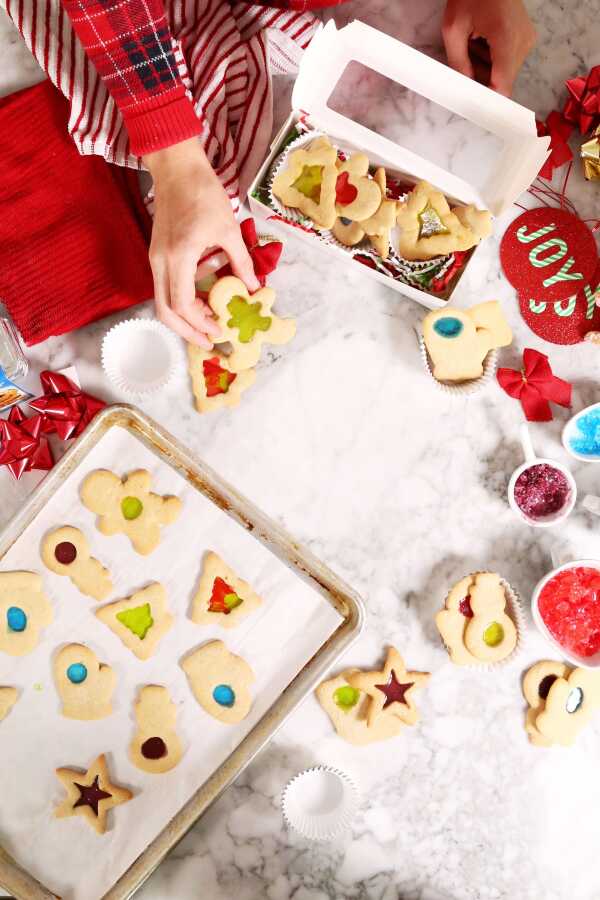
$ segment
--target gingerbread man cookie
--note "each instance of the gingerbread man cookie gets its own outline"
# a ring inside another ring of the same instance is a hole
[[[214,552],[210,552],[205,555],[202,573],[197,593],[194,597],[191,618],[196,624],[217,624],[225,628],[235,627],[240,621],[259,607],[263,601],[252,589],[247,582],[239,578],[231,568]]]
[[[360,221],[353,221],[344,214],[336,220],[332,229],[332,234],[338,241],[346,246],[356,246],[366,236],[382,259],[386,259],[389,255],[391,232],[396,220],[397,201],[387,199],[386,192],[386,176],[385,169],[381,167],[375,173],[374,180],[379,186],[382,199],[375,213],[367,219]]]
[[[162,638],[172,627],[174,620],[167,607],[165,588],[159,583],[154,583],[129,597],[106,605],[96,611],[96,616],[109,627],[138,658],[144,660],[152,656]]]
[[[497,301],[488,301],[466,310],[448,309],[432,311],[424,318],[422,326],[423,338],[428,355],[432,363],[432,372],[435,378],[441,381],[458,382],[477,378],[482,375],[484,361],[487,355],[492,349],[507,346],[512,342],[512,333]]]
[[[242,393],[253,384],[256,378],[256,373],[254,369],[250,369],[237,373],[231,371],[228,358],[216,349],[209,351],[188,343],[189,370],[192,380],[192,386],[198,412],[202,413],[227,407],[234,407],[239,404]]]
[[[472,207],[464,207],[451,209],[444,195],[428,183],[423,181],[418,183],[405,200],[398,205],[397,223],[401,229],[398,249],[401,256],[409,260],[426,260],[457,251],[465,251],[473,247],[491,233],[491,217],[488,211],[479,211]]]
[[[336,181],[336,214],[348,219],[360,222],[369,218],[376,213],[381,203],[382,193],[378,182],[368,177],[369,165],[368,157],[362,152],[353,153],[345,162],[337,161],[338,173]]]
[[[594,713],[600,706],[600,672],[592,669],[575,668],[563,677],[557,677],[550,685],[544,705],[538,712],[535,721],[531,723],[542,738],[550,744],[558,744],[562,746],[571,746]]]
[[[536,727],[537,714],[544,709],[546,700],[551,686],[558,678],[567,678],[571,670],[565,663],[554,661],[542,661],[533,665],[526,673],[523,680],[523,693],[529,705],[526,716],[525,728],[531,743],[537,746],[547,747],[552,745],[552,741],[541,734]]]
[[[7,686],[0,686],[0,722],[6,717],[18,699],[18,691],[16,688]]]
[[[353,675],[359,673],[359,669],[349,669],[337,676],[321,683],[316,689],[317,698],[330,719],[338,735],[351,744],[362,746],[396,737],[402,731],[403,723],[400,718],[394,715],[380,715],[370,727],[367,723],[367,713],[371,701],[368,694],[350,685],[349,680]]]
[[[148,555],[157,547],[160,541],[162,527],[176,521],[181,511],[182,503],[178,497],[170,496],[162,497],[150,491],[152,476],[147,470],[138,470],[131,473],[123,480],[110,471],[98,470],[88,474],[81,487],[81,500],[87,508],[98,515],[97,527],[104,534],[109,536],[122,533],[128,536],[136,552],[142,555]]]
[[[39,641],[41,630],[50,624],[53,619],[52,607],[42,589],[42,580],[39,575],[29,572],[2,572],[0,576],[0,651],[13,656],[25,655],[34,650]]]
[[[68,644],[55,655],[53,666],[54,677],[57,689],[62,702],[62,713],[65,717],[80,720],[95,720],[109,716],[112,712],[111,698],[116,685],[116,675],[110,666],[100,663],[95,653],[89,648],[80,644]]]
[[[132,792],[111,782],[105,756],[101,754],[86,771],[67,768],[58,768],[56,773],[67,793],[66,799],[55,809],[55,817],[60,818],[81,816],[100,834],[105,833],[107,814],[111,809],[132,799]]]
[[[517,632],[514,622],[505,612],[506,594],[499,575],[495,573],[477,573],[475,577],[475,582],[469,589],[469,598],[472,615],[468,620],[464,634],[464,643],[467,650],[481,662],[488,663],[498,662],[511,654],[517,644]]]
[[[229,372],[240,373],[255,366],[260,359],[263,343],[285,344],[295,336],[296,327],[294,319],[281,319],[272,312],[271,308],[275,300],[275,292],[269,288],[262,288],[251,296],[243,282],[234,276],[225,276],[217,281],[209,293],[208,303],[215,314],[221,333],[214,343],[230,342],[233,350],[227,359]]]
[[[222,641],[214,640],[202,646],[185,657],[181,663],[196,699],[203,709],[216,719],[227,724],[235,724],[244,719],[249,712],[252,704],[250,686],[255,679],[254,671],[245,660],[229,651]]]
[[[372,728],[381,716],[387,713],[395,716],[407,725],[413,725],[419,720],[419,714],[414,702],[413,694],[425,685],[430,677],[429,673],[407,671],[402,658],[394,647],[389,647],[383,670],[379,671],[353,673],[347,678],[350,686],[368,694],[370,701],[367,712],[367,725]]]
[[[323,136],[313,141],[309,147],[292,151],[289,155],[284,168],[273,178],[272,193],[285,205],[299,210],[318,226],[328,229],[332,227],[336,217],[336,183],[339,173],[336,166],[337,152],[327,137]]]
[[[104,600],[112,591],[112,583],[110,572],[97,560],[91,556],[88,543],[83,533],[77,528],[65,526],[51,532],[43,540],[41,551],[42,560],[47,567],[56,574],[69,577],[73,583],[81,592],[98,600]]]
[[[183,753],[182,745],[175,729],[177,709],[165,687],[149,684],[141,689],[135,707],[137,729],[129,749],[131,760],[138,769],[154,774],[162,774],[174,768],[179,762]]]

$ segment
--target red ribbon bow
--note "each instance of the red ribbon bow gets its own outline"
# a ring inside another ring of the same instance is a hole
[[[497,381],[509,396],[519,400],[528,421],[549,421],[554,418],[548,401],[570,408],[572,385],[554,375],[547,356],[534,349],[528,348],[523,351],[523,367],[520,371],[501,367],[497,372]]]
[[[566,101],[563,111],[563,116],[566,121],[578,126],[582,135],[586,134],[600,123],[600,65],[592,68],[586,76],[579,76],[566,81],[566,86],[570,96]]]
[[[73,381],[63,374],[46,370],[39,375],[44,395],[28,402],[32,409],[41,414],[41,432],[46,435],[55,433],[63,440],[78,437],[97,413],[106,406],[104,402],[93,396],[82,391]]]
[[[259,242],[253,218],[247,218],[240,225],[240,229],[244,242],[252,260],[255,273],[261,286],[264,287],[266,280],[266,276],[275,270],[279,261],[283,248],[282,241],[272,240],[262,245]],[[216,277],[220,278],[232,274],[231,264],[227,263],[216,272]]]
[[[24,472],[36,469],[43,470],[50,470],[54,464],[52,452],[47,439],[41,435],[42,429],[42,416],[38,415],[27,418],[18,406],[11,409],[7,420],[0,420],[0,465],[5,465],[16,480],[19,480]]]
[[[554,110],[548,115],[546,122],[536,121],[538,136],[551,136],[550,153],[539,172],[541,177],[551,180],[554,170],[563,166],[573,158],[573,153],[567,142],[573,130],[573,125],[564,119],[560,112]]]

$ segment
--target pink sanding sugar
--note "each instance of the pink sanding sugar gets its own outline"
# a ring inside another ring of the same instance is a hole
[[[539,463],[531,466],[522,472],[515,483],[514,492],[514,499],[518,506],[525,515],[532,519],[541,519],[557,513],[564,507],[570,497],[571,489],[565,476],[561,471],[546,463]]]

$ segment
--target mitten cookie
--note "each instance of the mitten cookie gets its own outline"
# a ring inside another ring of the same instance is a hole
[[[192,380],[192,386],[198,412],[202,413],[227,407],[234,407],[239,404],[242,393],[253,384],[256,378],[256,373],[254,369],[250,369],[237,373],[231,371],[229,362],[226,356],[216,349],[209,351],[188,343],[189,370]]]
[[[13,656],[25,655],[34,650],[39,641],[41,630],[53,621],[52,607],[42,589],[42,579],[38,574],[27,572],[2,572],[0,576],[0,651]]]
[[[240,373],[255,366],[260,359],[263,343],[285,344],[294,337],[296,329],[295,321],[291,319],[281,319],[272,312],[271,308],[275,300],[275,292],[269,288],[262,288],[251,296],[243,282],[234,276],[225,276],[217,281],[209,293],[208,303],[215,315],[222,334],[214,340],[216,344],[228,342],[232,345],[232,353],[227,357],[229,372]]]
[[[67,768],[58,768],[56,773],[67,793],[67,797],[55,810],[55,816],[59,818],[81,816],[100,834],[105,833],[107,814],[112,808],[127,802],[133,798],[132,792],[111,782],[104,753],[91,764],[87,771]]]
[[[97,720],[112,714],[111,698],[116,684],[116,675],[110,666],[99,662],[95,653],[89,648],[80,644],[68,644],[55,655],[53,666],[54,677],[57,689],[62,702],[62,713],[65,717],[82,720]]]
[[[81,592],[98,600],[104,600],[112,591],[112,583],[110,573],[100,562],[91,556],[88,543],[83,533],[74,527],[66,526],[53,531],[46,536],[42,543],[41,554],[43,562],[50,570],[59,575],[68,576]]]
[[[466,310],[446,309],[433,311],[426,316],[422,324],[423,338],[432,366],[432,373],[437,380],[443,381],[458,382],[478,378],[483,374],[483,363],[490,350],[509,345],[512,341],[512,333],[497,301],[489,301]]]
[[[263,601],[252,589],[248,583],[239,578],[231,568],[214,552],[210,552],[205,555],[202,573],[197,593],[194,597],[191,618],[196,624],[217,624],[225,628],[235,627],[240,621],[260,606]]]
[[[292,151],[287,158],[285,167],[274,178],[271,191],[285,206],[298,209],[319,226],[330,229],[335,221],[336,181],[339,173],[336,166],[337,152],[327,137],[323,136],[312,142],[309,147]]]
[[[150,491],[152,476],[147,470],[137,470],[128,475],[123,481],[112,472],[105,470],[98,470],[88,474],[81,487],[81,498],[84,505],[99,516],[97,527],[104,534],[109,536],[120,533],[126,534],[137,552],[142,555],[150,554],[159,544],[161,535],[161,527],[173,523],[179,516],[182,506],[180,498],[171,496],[163,497]]]
[[[381,189],[376,181],[368,177],[369,165],[368,157],[362,152],[353,153],[344,163],[338,160],[337,165],[339,173],[336,180],[336,215],[360,222],[372,216],[378,209],[381,203],[382,197]]]
[[[387,711],[409,726],[418,722],[419,714],[414,702],[414,693],[425,685],[430,677],[429,673],[407,671],[402,658],[394,647],[389,647],[385,665],[382,671],[358,672],[349,675],[348,681],[351,686],[369,695],[370,701],[367,712],[367,725],[372,728],[381,716]]]
[[[523,693],[529,705],[526,716],[525,728],[531,743],[537,746],[547,747],[552,745],[552,740],[544,737],[538,730],[536,726],[537,714],[544,709],[546,700],[551,686],[558,678],[566,678],[570,673],[570,669],[565,663],[554,661],[542,661],[533,665],[526,673],[523,680]]]
[[[250,686],[255,679],[254,672],[245,660],[229,651],[223,642],[216,640],[202,646],[184,658],[181,665],[186,674],[196,699],[203,709],[216,719],[227,724],[234,724],[245,718],[249,712],[252,704]]]
[[[581,731],[589,721],[600,705],[600,672],[591,669],[575,668],[565,677],[557,677],[550,686],[543,709],[539,711],[535,720],[535,727],[541,736],[551,743],[566,746],[572,745]]]
[[[141,689],[135,707],[135,715],[137,723],[137,729],[129,749],[131,760],[139,769],[154,774],[164,773],[174,768],[180,761],[183,751],[181,742],[175,730],[177,711],[176,705],[172,701],[166,688],[158,685],[148,685]]]
[[[152,656],[162,638],[172,627],[174,620],[167,607],[165,588],[159,583],[154,583],[129,597],[106,605],[96,611],[96,616],[109,627],[138,658],[144,660]]]
[[[401,719],[394,715],[380,715],[370,728],[367,723],[367,712],[371,701],[368,694],[350,685],[349,678],[361,670],[350,669],[335,677],[324,681],[316,689],[317,698],[330,719],[338,735],[348,742],[355,745],[364,745],[389,739],[398,735],[404,726]]]
[[[5,686],[0,686],[0,722],[6,717],[16,702],[18,697],[18,693],[17,688]]]

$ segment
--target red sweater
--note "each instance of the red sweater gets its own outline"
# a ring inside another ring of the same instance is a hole
[[[178,74],[172,48],[171,35],[162,0],[61,0],[87,55],[97,70],[120,111],[129,133],[131,150],[135,155],[142,156],[199,134],[201,125]],[[301,11],[340,4],[347,0],[252,0],[266,6],[281,7]]]

